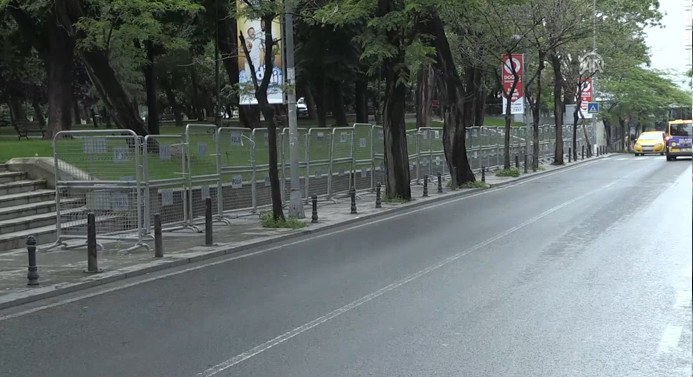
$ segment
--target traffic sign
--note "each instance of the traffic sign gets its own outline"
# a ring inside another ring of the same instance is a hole
[[[588,103],[588,113],[592,114],[595,113],[599,113],[599,104],[596,102],[592,102]]]

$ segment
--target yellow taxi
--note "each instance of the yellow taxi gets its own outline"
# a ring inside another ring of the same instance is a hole
[[[665,135],[663,131],[646,131],[641,134],[638,138],[634,146],[635,157],[636,156],[647,154],[654,154],[658,153],[663,156],[665,152]]]

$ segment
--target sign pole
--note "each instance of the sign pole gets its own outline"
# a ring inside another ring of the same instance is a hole
[[[295,89],[294,45],[293,32],[293,1],[287,1],[285,10],[284,21],[285,57],[287,77],[287,100],[288,108],[290,167],[290,189],[289,216],[303,219],[305,217],[300,187],[299,166],[298,160],[299,146],[297,123],[297,111]]]

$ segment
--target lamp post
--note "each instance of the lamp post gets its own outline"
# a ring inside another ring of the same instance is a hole
[[[297,118],[295,86],[294,48],[293,31],[293,4],[291,0],[285,2],[284,27],[285,53],[287,93],[289,133],[290,177],[289,216],[299,218],[305,218],[300,187],[299,166],[298,159],[299,149],[299,145],[297,125]]]

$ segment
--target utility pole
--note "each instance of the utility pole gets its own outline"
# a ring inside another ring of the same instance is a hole
[[[295,86],[294,49],[293,30],[293,4],[292,0],[285,1],[284,28],[285,52],[288,114],[289,131],[290,177],[289,216],[299,218],[305,218],[300,187],[299,166],[298,160],[299,148],[299,143],[297,125],[297,116]]]
[[[215,66],[215,72],[216,94],[215,118],[215,123],[217,127],[221,127],[222,123],[221,114],[220,89],[220,85],[219,48],[219,35],[218,31],[219,27],[219,5],[218,0],[215,0]]]
[[[596,55],[596,0],[593,0],[593,48],[592,52]],[[592,79],[593,101],[597,103],[597,73],[595,72]],[[597,137],[596,118],[597,114],[592,114],[592,129],[594,133],[594,145],[598,145],[597,141]]]
[[[523,95],[525,103],[525,115],[524,113],[525,121],[525,155],[529,157],[530,147],[530,138],[534,139],[533,138],[530,125],[531,110],[527,92],[527,83],[529,78],[528,61],[529,54],[523,54],[523,80],[522,85],[524,86],[523,91],[524,95]]]

